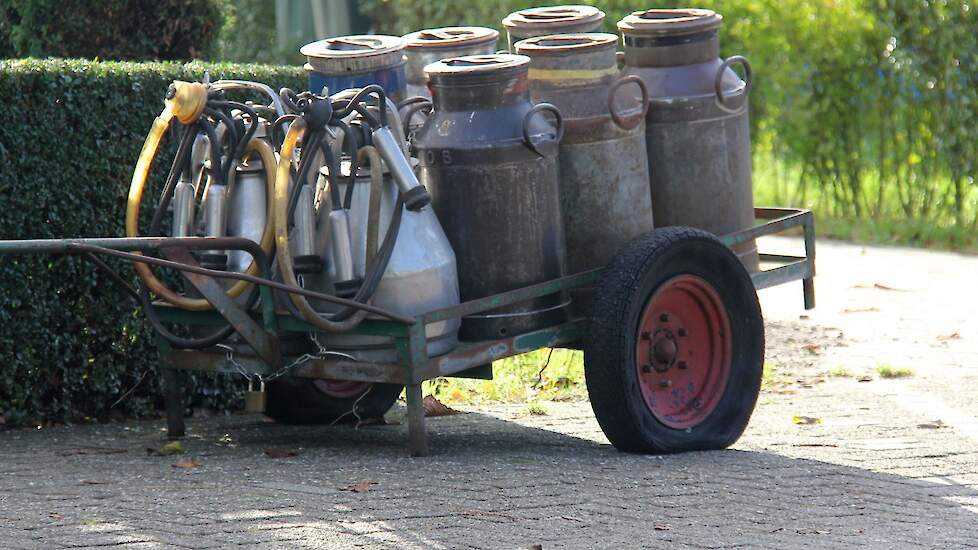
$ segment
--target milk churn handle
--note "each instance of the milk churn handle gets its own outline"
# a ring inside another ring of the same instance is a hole
[[[631,130],[637,127],[646,116],[650,105],[650,100],[647,88],[643,80],[636,75],[629,75],[619,79],[610,87],[608,97],[608,108],[611,116],[616,125],[625,130]],[[629,117],[634,122],[629,122],[629,119],[624,118],[615,110],[614,103],[614,99],[619,89],[624,85],[630,83],[635,83],[640,89],[642,98],[641,105],[642,107],[640,116]]]
[[[747,99],[752,87],[752,70],[749,62],[744,56],[736,55],[725,59],[718,68],[715,78],[715,90],[718,106],[725,111],[730,112],[736,112],[746,105]],[[732,108],[727,105],[727,100],[722,89],[722,82],[725,71],[733,65],[738,63],[742,65],[744,69],[744,78],[745,82],[744,97],[744,104],[737,108]]]
[[[561,113],[557,107],[549,103],[538,103],[528,110],[523,118],[522,125],[523,138],[526,146],[543,157],[545,155],[538,148],[539,144],[533,142],[529,134],[528,124],[535,114],[542,111],[549,111],[554,115],[556,123],[556,132],[552,141],[555,144],[559,143],[563,137],[564,127]]]

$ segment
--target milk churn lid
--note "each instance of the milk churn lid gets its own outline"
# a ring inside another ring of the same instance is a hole
[[[527,29],[544,31],[549,28],[558,28],[573,24],[578,24],[603,21],[605,14],[596,7],[584,5],[563,5],[522,9],[509,14],[502,22],[507,29]]]
[[[711,10],[690,8],[682,9],[652,9],[634,12],[618,22],[617,26],[621,32],[651,35],[668,35],[687,34],[716,29],[722,24],[722,16]]]
[[[415,49],[454,48],[479,45],[489,43],[494,43],[498,40],[499,32],[493,29],[482,27],[445,27],[441,28],[420,30],[403,36],[406,48]]]
[[[374,56],[401,50],[404,46],[401,38],[395,36],[379,35],[353,35],[326,39],[307,44],[300,49],[300,53],[310,58],[357,58]]]
[[[610,46],[614,47],[618,41],[618,36],[610,33],[577,33],[575,34],[564,34],[540,36],[521,40],[515,44],[517,53],[531,55],[553,53],[553,54],[580,52],[584,50],[596,49]]]
[[[425,73],[429,76],[443,76],[482,75],[503,72],[509,69],[526,70],[531,58],[522,55],[508,54],[487,54],[456,57],[442,60],[425,66]]]

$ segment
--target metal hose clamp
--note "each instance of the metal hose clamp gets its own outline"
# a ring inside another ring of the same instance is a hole
[[[722,110],[732,113],[739,111],[747,105],[748,97],[752,87],[752,69],[750,64],[746,57],[739,55],[735,55],[724,60],[719,67],[715,76],[714,85],[717,103]],[[736,108],[732,108],[727,105],[727,96],[723,95],[722,84],[723,77],[727,69],[736,64],[740,64],[744,69],[744,77],[745,87],[743,93],[745,99],[743,104]]]
[[[631,130],[636,128],[646,116],[648,112],[650,104],[650,100],[647,87],[642,79],[635,75],[628,75],[618,80],[610,86],[608,97],[608,108],[612,119],[619,128],[626,130]],[[640,116],[628,117],[634,120],[634,123],[628,123],[628,119],[623,118],[614,108],[614,99],[619,89],[624,85],[629,83],[633,83],[637,84],[641,92],[641,103],[642,107]]]
[[[545,156],[545,153],[540,151],[539,146],[549,144],[559,144],[563,137],[564,131],[564,127],[561,113],[557,107],[549,103],[540,103],[535,105],[527,111],[523,118],[522,125],[522,129],[523,139],[526,146],[541,156]],[[552,140],[536,143],[531,138],[529,132],[528,124],[535,114],[542,111],[548,111],[552,113],[555,119],[556,130]]]

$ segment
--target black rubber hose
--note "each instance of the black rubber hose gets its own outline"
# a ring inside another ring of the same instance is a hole
[[[353,299],[355,302],[365,303],[373,296],[388,266],[398,235],[404,207],[403,199],[399,196],[394,208],[394,212],[383,242],[375,255],[373,264],[367,267],[367,272],[361,285]],[[346,320],[358,310],[351,307],[345,307],[328,319],[333,322],[340,322]]]
[[[343,145],[345,152],[350,158],[350,170],[347,180],[347,187],[342,205],[343,208],[347,209],[351,208],[352,202],[354,185],[358,168],[358,151],[361,145],[354,134],[350,126],[341,119],[338,119],[332,124],[344,132],[344,138]],[[333,207],[337,208],[340,203],[338,201],[338,187],[337,189],[337,197],[334,198]],[[338,171],[337,175],[338,179],[341,175]],[[337,170],[342,170],[339,166]]]
[[[259,117],[256,111],[250,106],[244,103],[233,101],[212,101],[207,104],[219,107],[237,108],[247,114],[251,120],[251,123],[247,125],[243,138],[238,143],[234,150],[233,160],[239,159],[244,155],[244,151],[247,145],[254,136],[259,125]]]
[[[316,152],[320,148],[320,144],[323,140],[323,132],[312,128],[307,136],[309,140],[308,143],[303,142],[303,150],[312,154],[303,154],[300,160],[299,171],[289,198],[289,202],[287,214],[287,219],[290,227],[294,226],[294,213],[298,203],[301,187],[306,184],[306,180]]]
[[[219,143],[215,127],[208,121],[204,118],[199,118],[198,123],[207,136],[211,150],[211,178],[218,184],[224,184],[226,180],[222,171],[220,170],[221,164],[220,143]],[[217,168],[215,171],[215,165]]]
[[[226,137],[228,145],[228,155],[226,159],[222,159],[219,153],[220,149],[220,143],[218,143],[218,156],[212,156],[211,163],[212,173],[220,172],[221,176],[220,181],[225,182],[229,181],[228,176],[230,167],[233,161],[232,152],[238,146],[238,141],[237,128],[233,120],[227,114],[220,110],[207,107],[204,109],[204,113],[221,120],[227,129]]]
[[[168,207],[175,189],[176,182],[188,161],[197,130],[197,123],[185,127],[185,133],[182,137],[168,175],[157,207],[151,222],[148,235],[155,237],[162,223],[162,219]]]
[[[139,286],[139,301],[147,318],[156,332],[175,348],[180,349],[204,349],[215,345],[225,340],[234,332],[234,328],[231,324],[227,324],[207,336],[196,338],[187,338],[176,335],[164,326],[157,315],[151,301],[149,291],[141,280]],[[254,299],[258,296],[259,292],[253,292],[246,309],[250,309],[254,304]]]
[[[359,91],[342,107],[338,109],[334,106],[334,111],[340,111],[336,116],[339,118],[344,118],[356,111],[372,122],[376,121],[375,126],[387,126],[387,116],[386,93],[383,88],[376,84],[372,84],[364,87]],[[376,95],[378,99],[379,120],[361,106],[363,99],[370,94]]]

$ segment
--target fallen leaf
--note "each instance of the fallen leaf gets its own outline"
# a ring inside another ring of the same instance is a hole
[[[957,331],[947,335],[938,336],[937,338],[939,341],[958,340],[962,339],[961,335]]]
[[[781,389],[779,390],[774,390],[773,392],[778,394],[789,395],[794,395],[798,393],[798,391],[794,389]]]
[[[507,519],[515,521],[517,518],[512,515],[504,513],[498,512],[478,510],[464,510],[460,512],[459,511],[459,515],[467,517],[498,517]]]
[[[64,520],[64,515],[59,513],[54,512],[50,512],[48,515],[50,519],[60,520]]]
[[[816,344],[806,344],[802,346],[802,347],[810,353],[816,356],[819,352],[820,347]]]
[[[120,454],[128,452],[126,449],[99,447],[80,447],[57,452],[61,456],[88,455],[103,455]]]
[[[795,444],[792,446],[799,447],[838,447],[838,444],[824,443],[801,443],[799,444]]]
[[[821,418],[805,416],[794,416],[792,419],[793,423],[800,425],[808,425],[821,424],[822,420]]]
[[[918,424],[917,427],[923,429],[938,429],[946,427],[946,425],[943,421],[938,419],[924,423]]]
[[[182,443],[178,441],[174,441],[167,443],[158,449],[148,447],[146,450],[147,454],[151,456],[170,456],[184,453],[184,449]]]
[[[426,417],[434,417],[461,414],[461,412],[451,408],[442,403],[432,395],[429,395],[423,398],[423,406]]]
[[[339,490],[346,491],[350,491],[356,493],[363,493],[369,491],[372,487],[372,486],[377,484],[378,482],[370,480],[365,480],[348,486],[339,488]]]
[[[906,289],[897,288],[886,285],[879,283],[874,283],[873,285],[859,284],[853,285],[852,289],[853,288],[862,289],[874,289],[887,291],[906,292],[910,291]]]
[[[539,544],[534,544],[527,547],[527,550],[543,550],[543,546]]]
[[[869,382],[873,381],[873,377],[869,375],[862,375],[856,380],[859,382]]]
[[[879,312],[880,311],[878,307],[867,307],[863,308],[846,308],[841,312],[845,314],[856,313]]]
[[[197,468],[203,465],[198,459],[190,458],[171,465],[172,467],[182,469],[186,469]]]
[[[84,485],[99,485],[108,484],[110,483],[106,481],[88,480],[84,479],[79,482],[79,484]]]
[[[264,448],[264,454],[270,458],[276,459],[281,458],[287,458],[297,456],[297,452],[292,450],[281,448]]]
[[[661,531],[667,531],[672,529],[672,525],[665,523],[658,523],[654,524],[654,530]]]

